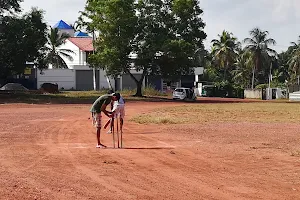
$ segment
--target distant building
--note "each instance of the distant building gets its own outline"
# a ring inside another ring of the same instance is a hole
[[[80,31],[76,31],[69,25],[62,20],[61,20],[52,27],[57,29],[58,27],[59,33],[66,33],[71,36],[58,48],[71,50],[76,53],[73,56],[73,62],[63,57],[69,69],[52,69],[37,72],[37,83],[38,87],[44,82],[56,83],[59,85],[59,89],[63,89],[70,90],[68,89],[81,90],[93,90],[93,71],[90,67],[88,61],[88,56],[93,53],[93,38],[88,34]],[[166,91],[174,89],[177,87],[187,87],[191,88],[197,86],[199,81],[198,77],[203,73],[203,67],[195,68],[195,73],[190,75],[182,76],[179,80],[171,82],[169,81],[163,80],[161,76],[146,76],[143,83],[143,86],[150,86],[161,91]],[[104,70],[96,70],[96,89],[109,88],[114,88],[115,90],[130,89],[136,89],[136,84],[129,74],[124,74],[115,79],[107,77]],[[142,75],[142,71],[137,71],[133,68],[131,72],[136,78],[140,78]]]
[[[61,20],[52,27],[59,29],[59,33],[66,33],[70,35],[70,38],[66,39],[65,43],[58,48],[61,49],[67,49],[72,50],[75,54],[71,54],[74,60],[71,61],[64,57],[61,58],[67,63],[68,69],[51,69],[51,66],[48,70],[38,71],[37,76],[37,81],[38,89],[44,82],[53,83],[57,83],[60,90],[62,89],[67,90],[94,90],[93,77],[93,71],[88,63],[88,57],[93,51],[93,41],[92,37],[88,34],[80,31],[75,32],[75,31],[72,27],[62,20]],[[96,85],[96,89],[115,87],[114,79],[108,78],[104,70],[99,69],[95,71]]]

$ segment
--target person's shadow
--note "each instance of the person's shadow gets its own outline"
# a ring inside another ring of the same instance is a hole
[[[119,148],[116,146],[115,148],[111,147],[107,147],[103,149],[116,149],[131,150],[157,150],[170,149],[174,149],[174,147],[127,147]]]
[[[175,149],[172,147],[123,147],[125,148],[120,148],[122,149],[137,150],[154,150],[169,149]]]

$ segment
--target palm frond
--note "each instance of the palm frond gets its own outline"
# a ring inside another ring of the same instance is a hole
[[[291,45],[297,47],[299,45],[295,42],[291,42]]]
[[[270,38],[268,39],[267,39],[263,42],[267,45],[276,45],[276,41],[274,39]]]
[[[66,33],[62,33],[57,39],[57,43],[59,47],[61,45],[64,44],[66,39],[70,38],[70,35]]]
[[[210,42],[213,43],[220,43],[220,41],[216,39],[214,39]]]
[[[248,51],[255,51],[257,47],[256,45],[251,45],[253,44],[245,46],[245,50]]]
[[[67,53],[76,54],[73,50],[67,49],[58,49],[59,52],[63,52]]]
[[[59,52],[59,55],[61,55],[71,61],[73,61],[74,60],[72,56],[68,54],[63,52]]]
[[[257,43],[254,39],[250,38],[246,38],[242,41],[245,43],[252,44],[252,45],[256,45]]]
[[[52,63],[54,67],[55,68],[68,68],[68,67],[65,61],[58,55],[57,55],[53,61],[53,63]]]
[[[277,51],[267,47],[266,50],[268,52],[269,56],[270,54],[276,56],[277,55]]]

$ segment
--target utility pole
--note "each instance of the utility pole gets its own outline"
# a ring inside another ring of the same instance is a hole
[[[96,73],[95,66],[93,66],[93,88],[95,92],[97,90],[96,83]],[[93,54],[95,54],[95,31],[93,28]]]
[[[267,95],[268,93],[268,100],[272,99],[272,95],[271,84],[272,79],[271,81],[272,77],[272,71],[271,73],[272,69],[272,63],[273,63],[271,60],[270,68],[269,77],[268,90]]]

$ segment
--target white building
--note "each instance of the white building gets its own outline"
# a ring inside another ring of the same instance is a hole
[[[93,90],[94,88],[93,70],[89,66],[87,61],[88,57],[93,51],[93,42],[92,37],[85,33],[81,32],[75,32],[73,28],[61,20],[52,28],[58,28],[60,33],[68,33],[71,37],[66,40],[64,44],[59,47],[59,49],[67,49],[71,50],[75,53],[71,54],[73,58],[72,62],[66,58],[62,57],[66,63],[69,69],[51,69],[51,66],[48,70],[38,71],[37,76],[37,87],[39,88],[44,83],[54,83],[58,84],[59,89],[70,90]],[[105,71],[101,70],[95,70],[95,84],[97,89],[107,89],[115,86],[115,83],[113,79],[106,77]]]
[[[61,20],[52,28],[58,28],[60,33],[68,33],[71,37],[66,40],[64,44],[59,47],[61,49],[68,49],[74,52],[72,61],[62,57],[68,66],[68,69],[50,69],[37,72],[37,86],[39,89],[42,83],[57,83],[59,89],[70,90],[93,90],[94,88],[93,70],[89,67],[88,60],[88,55],[93,53],[93,41],[92,37],[85,33],[81,32],[75,32],[73,28]],[[188,87],[196,86],[196,88],[201,88],[202,86],[197,84],[199,83],[198,76],[199,75],[203,74],[203,67],[195,68],[195,73],[191,75],[183,77],[178,82],[170,83],[164,82],[160,76],[149,76],[144,79],[143,86],[150,85],[158,90],[165,91],[169,83],[171,88],[183,86]],[[107,89],[112,88],[117,90],[128,89],[136,89],[136,84],[129,74],[124,74],[115,80],[106,76],[105,70],[100,69],[95,71],[95,83],[96,89]],[[142,71],[131,70],[133,74],[136,78],[140,78],[142,74]]]

